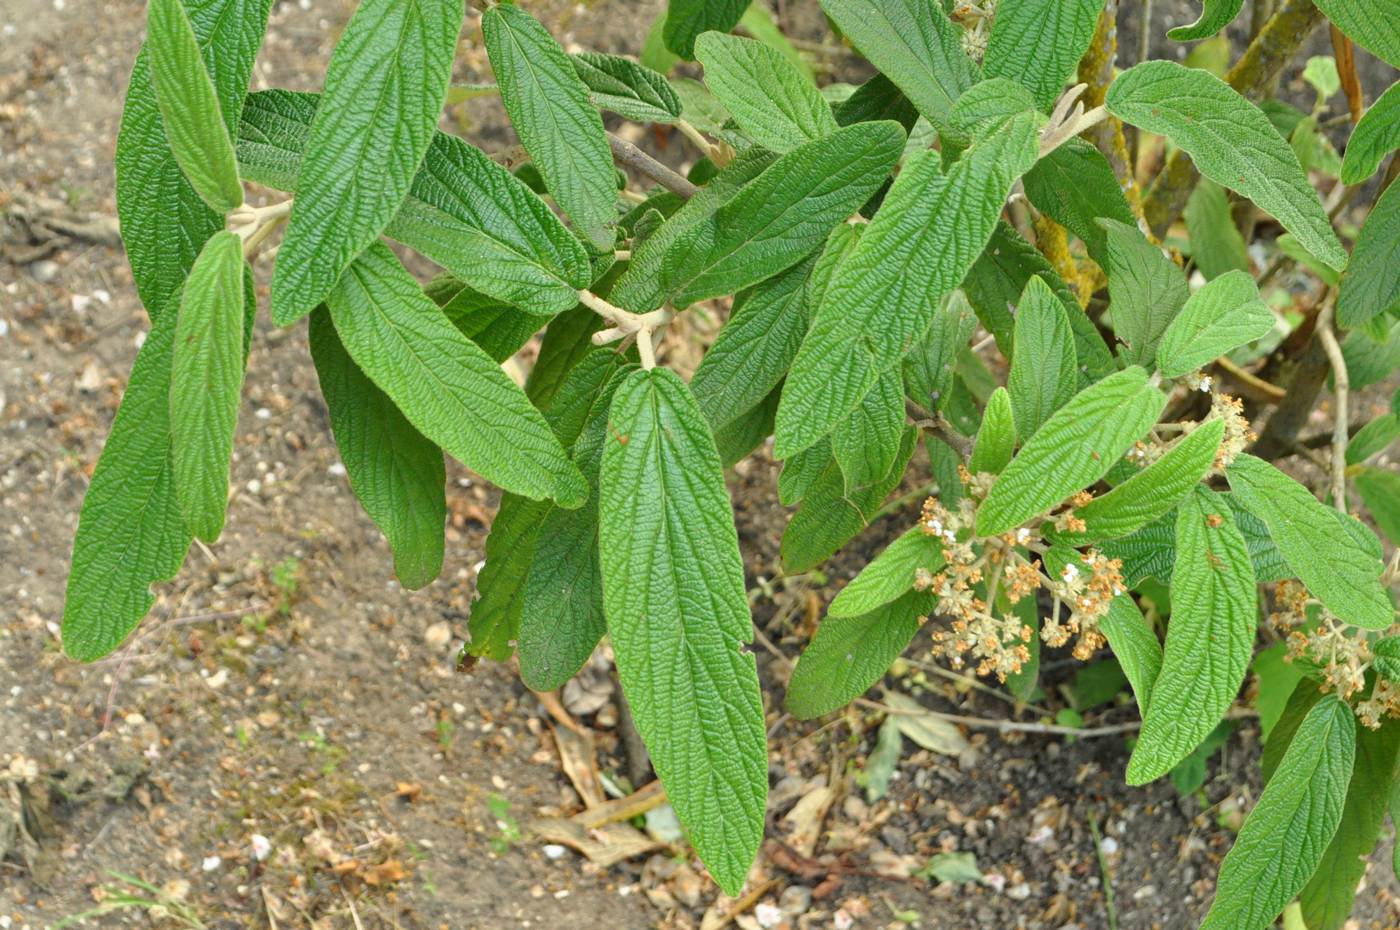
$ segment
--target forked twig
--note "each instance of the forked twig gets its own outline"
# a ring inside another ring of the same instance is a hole
[[[1107,109],[1101,105],[1086,112],[1080,97],[1089,86],[1084,83],[1079,83],[1068,89],[1057,102],[1046,126],[1042,131],[1039,158],[1043,159],[1070,139],[1103,122],[1108,116]]]

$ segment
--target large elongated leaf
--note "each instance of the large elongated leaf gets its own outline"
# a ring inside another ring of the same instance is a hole
[[[212,211],[226,213],[243,203],[243,194],[228,126],[223,118],[216,89],[203,62],[199,42],[181,0],[153,0],[148,6],[147,35],[152,81],[171,151],[187,180]]]
[[[1357,733],[1355,761],[1340,823],[1313,876],[1299,894],[1304,920],[1309,930],[1340,930],[1350,916],[1359,883],[1366,871],[1366,864],[1376,845],[1385,817],[1391,786],[1395,781],[1397,757],[1400,753],[1400,726],[1388,720],[1379,730],[1361,728]]]
[[[842,472],[848,493],[876,483],[889,474],[900,455],[906,418],[903,379],[900,370],[892,369],[883,374],[857,407],[833,429],[831,436],[833,454]],[[1009,401],[1005,410],[1009,416]]]
[[[629,304],[643,296],[654,298],[657,289],[678,307],[711,297],[733,293],[775,275],[802,260],[824,242],[835,225],[851,215],[880,187],[902,150],[904,135],[900,125],[887,121],[856,124],[799,147],[778,159],[714,212],[693,222],[679,212],[667,225],[683,218],[690,224],[677,236],[663,238],[660,230],[639,249],[638,260],[620,280],[614,293],[617,302],[630,309],[652,309]],[[658,276],[650,287],[637,280],[648,273]]]
[[[1197,267],[1208,281],[1232,270],[1250,271],[1250,264],[1246,244],[1234,221],[1228,197],[1222,187],[1209,179],[1202,179],[1188,200],[1184,214],[1190,242],[1191,257]]]
[[[129,83],[116,150],[116,196],[121,232],[139,295],[153,322],[161,314],[181,284],[206,240],[225,225],[223,216],[208,207],[186,180],[171,151],[152,83],[149,48],[139,53]],[[260,46],[272,0],[188,0],[185,4],[199,44],[203,63],[213,81],[221,113],[230,136],[235,132],[256,53]]]
[[[578,290],[589,285],[590,269],[586,251],[545,203],[523,183],[464,140],[438,132],[435,136],[405,200],[384,233],[433,259],[476,290],[536,314],[555,314],[576,305]],[[237,149],[244,174],[256,182],[287,191],[296,191],[300,164],[319,102],[317,95],[275,90],[250,94],[245,104]]]
[[[1269,333],[1275,325],[1275,317],[1261,299],[1253,278],[1245,271],[1233,270],[1215,278],[1188,299],[1178,315],[1169,323],[1156,348],[1157,364],[1163,375],[1176,378],[1204,366],[1233,350]]]
[[[331,293],[329,303],[332,320],[350,357],[395,403],[418,431],[501,488],[535,499],[552,498],[568,508],[582,504],[587,495],[585,482],[540,414],[494,360],[452,326],[439,308],[424,294],[385,245],[374,244],[357,259]]]
[[[1201,930],[1265,930],[1313,875],[1340,822],[1355,759],[1355,722],[1352,710],[1333,695],[1319,701],[1302,721],[1279,765],[1244,824],[1221,868],[1215,900]]]
[[[1230,509],[1218,494],[1200,486],[1180,504],[1176,522],[1176,562],[1171,582],[1172,612],[1168,626],[1162,668],[1153,685],[1141,735],[1135,747],[1126,775],[1129,784],[1143,784],[1161,776],[1192,752],[1217,726],[1238,692],[1252,656],[1257,609],[1256,581],[1244,538],[1236,526]]]
[[[1248,198],[1280,221],[1315,256],[1338,270],[1345,266],[1348,258],[1292,149],[1260,110],[1223,81],[1208,72],[1161,60],[1144,62],[1122,73],[1107,90],[1106,106],[1115,116],[1144,130],[1164,135],[1189,154],[1202,174]]]
[[[511,122],[526,150],[530,153],[556,203],[597,250],[611,250],[613,243],[617,182],[610,149],[600,116],[589,101],[588,90],[560,46],[540,22],[514,4],[497,4],[486,11],[482,23],[485,45]]]
[[[1100,621],[1100,627],[1135,694],[1141,715],[1145,718],[1149,709],[1152,692],[1163,663],[1163,650],[1156,634],[1130,595],[1124,594],[1116,597],[1111,601],[1109,611]]]
[[[1035,206],[1083,241],[1090,255],[1102,266],[1107,265],[1106,232],[1097,220],[1105,218],[1132,226],[1136,221],[1111,166],[1095,146],[1074,138],[1039,161],[1024,177],[1026,196]]]
[[[940,299],[957,287],[987,243],[1012,183],[1036,160],[1037,119],[1030,113],[1013,118],[1005,128],[978,141],[944,176],[936,151],[919,152],[907,162],[875,217],[829,287],[793,365],[778,412],[775,455],[783,459],[812,445],[858,406],[883,373],[895,367],[933,321]]]
[[[740,128],[757,143],[775,152],[788,152],[800,145],[833,133],[837,127],[831,108],[811,80],[774,48],[756,40],[712,32],[700,37],[695,46],[696,56],[705,69],[705,83],[729,111]]]
[[[906,393],[915,403],[930,412],[938,410],[953,385],[955,365],[959,353],[966,349],[977,324],[977,317],[962,291],[955,290],[936,308],[934,322],[904,357],[903,366]]]
[[[992,394],[986,404],[968,464],[969,470],[974,473],[985,472],[995,474],[1001,472],[1013,455],[1017,441],[1017,427],[1014,417],[1010,395],[1005,388],[998,387]]]
[[[514,653],[519,634],[527,580],[541,525],[550,508],[550,503],[508,493],[503,495],[485,544],[485,563],[476,580],[480,596],[472,605],[468,625],[470,640],[466,649],[471,655],[504,662]]]
[[[1354,479],[1357,490],[1379,528],[1393,543],[1400,539],[1400,475],[1388,468],[1364,467],[1355,474]]]
[[[606,630],[598,539],[599,523],[597,495],[592,495],[583,507],[572,510],[554,507],[543,517],[525,585],[519,632],[519,649],[522,681],[535,690],[546,691],[560,687],[584,665]],[[591,399],[584,426],[573,445],[573,458],[591,485],[597,486],[611,400],[623,377],[624,356],[601,350],[582,364],[565,389]],[[555,420],[556,431],[573,427]]]
[[[666,48],[685,59],[690,60],[695,58],[695,44],[700,35],[708,31],[728,32],[738,23],[751,0],[669,0],[662,33]]]
[[[178,311],[158,315],[137,356],[123,399],[83,501],[65,596],[62,631],[65,653],[78,660],[93,661],[115,650],[155,603],[149,586],[177,575],[193,536],[184,524],[174,486],[170,417],[171,364]],[[255,310],[251,272],[244,269],[244,348]]]
[[[1108,377],[1084,390],[1059,409],[1026,443],[1002,473],[977,512],[976,532],[980,537],[1000,535],[1058,504],[1075,492],[1098,480],[1156,421],[1166,403],[1166,396],[1147,382],[1146,372],[1135,366]]]
[[[465,8],[456,0],[363,0],[345,28],[328,64],[324,91],[311,125],[296,186],[298,194],[279,253],[272,283],[272,316],[279,325],[291,324],[322,302],[353,259],[378,238],[399,210],[431,142],[444,102]]]
[[[703,359],[690,386],[711,424],[717,428],[731,422],[761,402],[784,377],[807,329],[809,316],[808,281],[818,257],[814,256],[736,296],[730,318]],[[837,231],[852,228],[842,225]]]
[[[672,123],[681,115],[681,102],[663,75],[627,58],[594,52],[582,52],[571,56],[574,68],[588,89],[590,98],[595,106],[638,122]]]
[[[1102,224],[1106,230],[1105,267],[1108,276],[1114,332],[1124,344],[1122,355],[1129,363],[1151,367],[1154,363],[1156,348],[1163,334],[1189,297],[1189,291],[1185,276],[1161,250],[1146,239],[1136,226],[1105,219]]]
[[[941,541],[915,526],[890,543],[881,553],[868,563],[852,581],[838,593],[829,606],[828,616],[838,618],[855,617],[869,613],[898,599],[913,589],[916,569],[923,568],[936,573],[944,564]]]
[[[1018,434],[1023,442],[1033,435],[1050,416],[1074,395],[1077,381],[1077,362],[1072,332],[1063,305],[1042,278],[1034,276],[1028,282],[1019,300],[1014,326],[1015,349],[1007,382]]]
[[[1393,84],[1367,109],[1353,131],[1346,147],[1341,170],[1341,182],[1350,185],[1358,184],[1375,173],[1386,154],[1400,147],[1400,82]]]
[[[767,786],[766,741],[763,710],[754,657],[742,647],[753,638],[741,557],[721,465],[708,426],[684,383],[670,370],[656,369],[629,375],[615,394],[600,474],[600,545],[605,611],[625,695],[658,774],[693,846],[723,890],[738,894],[762,839]]]
[[[1086,524],[1083,534],[1065,534],[1064,541],[1077,545],[1084,541],[1118,538],[1130,534],[1165,515],[1208,474],[1213,464],[1224,433],[1224,420],[1215,419],[1207,422],[1184,437],[1156,462],[1102,496],[1076,510],[1076,515]]]
[[[997,6],[992,32],[983,61],[984,77],[1003,77],[1016,80],[1031,91],[1040,109],[1048,109],[1058,96],[1090,44],[1104,0],[1003,0]]]
[[[169,404],[175,490],[187,528],[201,539],[211,543],[222,533],[228,497],[229,471],[243,379],[245,296],[243,290],[245,271],[240,238],[231,232],[221,231],[209,239],[196,262],[182,292],[173,353]]]
[[[955,102],[975,81],[972,64],[962,49],[958,31],[948,19],[937,0],[821,0],[822,8],[844,35],[850,39],[866,58],[899,87],[922,115],[941,131],[948,127],[948,117]]]
[[[829,442],[824,441],[802,453],[795,460],[810,457],[801,470],[795,470],[793,478],[780,483],[780,492],[787,501],[802,499],[802,505],[785,529],[781,543],[781,554],[785,570],[790,574],[807,571],[822,563],[868,525],[886,497],[900,483],[916,442],[917,431],[911,427],[904,432],[895,464],[888,475],[868,486],[849,488],[839,465],[830,453]]]
[[[1241,455],[1227,468],[1227,477],[1239,503],[1264,522],[1288,565],[1313,595],[1344,622],[1370,629],[1384,629],[1395,621],[1395,609],[1379,578],[1382,567],[1380,559],[1365,551],[1335,514],[1298,483],[1267,462],[1249,455]]]
[[[1321,0],[1316,4],[1331,22],[1357,43],[1394,67],[1400,68],[1400,29],[1396,28],[1396,8],[1391,0]]]
[[[1176,27],[1168,31],[1167,36],[1176,41],[1193,41],[1208,38],[1215,35],[1232,22],[1238,14],[1243,4],[1243,0],[1204,0],[1202,13],[1198,19],[1190,25]]]
[[[310,347],[335,440],[351,486],[365,511],[386,536],[394,556],[395,575],[406,588],[418,589],[432,581],[441,571],[444,550],[445,496],[445,469],[442,451],[415,429],[390,398],[365,375],[345,351],[328,312],[323,306],[312,313],[309,328]]]
[[[908,590],[895,600],[859,616],[843,618],[829,617],[824,621],[798,661],[788,687],[785,705],[798,719],[811,719],[838,709],[861,695],[881,679],[894,661],[903,653],[918,631],[921,619],[927,617],[935,608],[936,598],[929,594]]]
[[[1343,327],[1358,327],[1383,314],[1400,309],[1400,276],[1395,273],[1400,264],[1400,188],[1393,184],[1381,196],[1367,218],[1340,284],[1336,308],[1337,320]]]

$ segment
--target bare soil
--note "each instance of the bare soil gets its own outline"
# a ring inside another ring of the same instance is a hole
[[[21,773],[0,785],[0,928],[41,928],[92,907],[122,872],[158,887],[165,907],[120,910],[82,926],[203,926],[212,927],[595,928],[692,927],[729,909],[681,844],[605,868],[544,845],[528,828],[535,817],[569,815],[582,804],[562,769],[549,715],[508,666],[483,663],[464,675],[453,668],[498,494],[459,467],[449,473],[448,561],[441,581],[413,595],[393,582],[387,546],[355,503],[340,468],[300,326],[283,331],[260,319],[241,415],[228,529],[216,547],[196,547],[130,645],[106,661],[83,667],[63,658],[57,636],[69,550],[80,504],[146,324],[113,225],[112,154],[128,69],[141,39],[145,8],[136,0],[0,0],[0,213],[0,380],[0,772]],[[1197,925],[1240,813],[1257,797],[1257,729],[1244,721],[1200,794],[1181,800],[1167,782],[1132,790],[1121,783],[1128,750],[1122,737],[1078,740],[970,729],[971,748],[954,759],[907,743],[888,797],[869,805],[851,778],[874,744],[876,716],[860,708],[811,725],[781,715],[782,683],[831,594],[912,517],[910,510],[879,521],[819,576],[773,583],[786,513],[776,502],[776,466],[763,450],[737,469],[732,482],[758,626],[772,644],[758,656],[770,693],[772,806],[766,847],[750,883],[769,889],[735,921],[746,928],[775,915],[788,927],[1097,928],[1109,926],[1108,889],[1122,930],[1176,930]],[[313,90],[352,6],[349,0],[277,3],[253,85]],[[660,4],[654,1],[527,2],[567,45],[635,53]],[[998,720],[1017,715],[1010,705],[911,667],[888,684],[937,709]],[[603,773],[627,772],[612,681],[605,672],[588,679],[601,707],[583,716],[599,747]],[[1369,873],[1357,927],[1396,928],[1400,912],[1386,853]],[[512,142],[492,101],[472,101],[445,124],[490,150]],[[908,877],[938,852],[972,852],[985,881],[963,885]],[[458,78],[484,78],[486,58],[469,24]],[[786,16],[814,38],[822,23],[812,0],[788,0]],[[1133,721],[1136,709],[1125,695],[1089,714],[1095,725]],[[1045,704],[1064,706],[1057,687],[1074,671],[1048,654]],[[6,813],[23,810],[32,842],[5,849]],[[13,217],[35,206],[70,222],[24,227]],[[833,787],[831,810],[814,823],[807,797]],[[685,156],[678,139],[646,140],[673,164]],[[802,829],[820,831],[816,847],[803,846]],[[256,266],[264,300],[270,262]],[[578,709],[589,688],[564,695]]]

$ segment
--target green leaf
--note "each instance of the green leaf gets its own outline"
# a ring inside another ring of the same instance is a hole
[[[977,141],[945,175],[940,172],[939,156],[931,150],[919,153],[908,161],[886,196],[883,206],[843,264],[820,304],[785,386],[777,418],[775,456],[783,459],[813,444],[859,404],[885,371],[893,370],[934,320],[940,299],[957,287],[986,244],[1012,184],[1035,161],[1038,133],[1034,114],[1022,114],[1005,129]]]
[[[1227,469],[1227,478],[1240,504],[1264,522],[1286,561],[1310,592],[1342,621],[1368,629],[1385,629],[1395,621],[1395,609],[1379,578],[1382,568],[1381,561],[1363,550],[1334,512],[1319,501],[1304,487],[1267,462],[1246,454],[1238,457]]]
[[[1211,419],[1185,436],[1158,460],[1102,496],[1075,510],[1075,515],[1085,522],[1084,533],[1060,534],[1064,541],[1074,545],[1087,541],[1124,537],[1155,521],[1173,509],[1211,471],[1224,434],[1224,420]]]
[[[1252,657],[1257,619],[1256,581],[1245,540],[1235,524],[1231,510],[1217,493],[1200,486],[1180,504],[1176,522],[1176,561],[1171,583],[1172,609],[1161,670],[1154,683],[1144,724],[1125,775],[1129,784],[1141,785],[1160,777],[1193,751],[1221,720],[1238,693]]]
[[[1017,305],[1032,276],[1040,276],[1060,301],[1073,332],[1081,387],[1115,371],[1116,367],[1108,347],[1092,320],[1088,317],[1069,288],[1041,253],[1005,221],[999,221],[986,248],[967,274],[963,286],[969,300],[983,324],[995,337],[1004,354],[1011,354],[1014,321],[1007,308]]]
[[[902,734],[897,716],[889,713],[879,728],[874,748],[866,757],[862,767],[855,777],[856,782],[865,789],[865,796],[867,804],[873,804],[888,795],[889,784],[895,775],[902,752]]]
[[[1221,867],[1215,900],[1200,930],[1265,930],[1313,875],[1340,822],[1355,755],[1355,724],[1352,710],[1332,695],[1319,702],[1303,720],[1274,776],[1269,781]]]
[[[404,201],[431,142],[445,99],[464,9],[458,0],[365,0],[357,8],[336,45],[327,68],[325,88],[311,124],[296,185],[297,196],[277,258],[272,284],[272,316],[279,325],[290,325],[323,301],[351,262],[383,233]]]
[[[208,208],[184,176],[171,150],[153,86],[149,48],[139,54],[130,78],[116,149],[116,196],[121,232],[139,295],[153,322],[162,314],[181,285],[207,239],[225,226],[222,214]],[[187,7],[206,71],[212,79],[227,132],[234,133],[257,50],[261,44],[272,0],[191,0]]]
[[[715,440],[723,466],[727,469],[733,466],[757,449],[772,433],[780,392],[780,388],[775,388],[755,406],[736,419],[715,431]]]
[[[693,60],[696,56],[695,46],[699,37],[708,30],[726,33],[734,28],[750,4],[750,0],[670,0],[665,16],[663,34],[665,47],[685,60]]]
[[[521,679],[535,691],[549,691],[563,686],[586,662],[606,630],[598,538],[599,528],[598,497],[594,494],[582,507],[572,510],[552,507],[541,523],[524,589],[519,629],[519,647]],[[592,400],[585,424],[573,446],[573,457],[592,487],[597,484],[610,406],[616,390],[626,373],[621,371],[622,356],[604,350],[589,358],[598,374],[570,380],[569,393],[581,392],[580,379],[597,385],[596,389],[584,391]]]
[[[1207,365],[1215,359],[1268,334],[1275,326],[1275,317],[1260,297],[1255,281],[1247,272],[1235,270],[1227,272],[1211,281],[1189,298],[1179,313],[1168,325],[1156,349],[1157,365],[1166,377],[1179,377]]]
[[[1256,655],[1251,668],[1258,680],[1254,703],[1259,716],[1261,741],[1268,745],[1273,730],[1285,711],[1288,700],[1305,674],[1299,666],[1287,659],[1288,644],[1280,642],[1261,651]]]
[[[791,267],[820,246],[837,224],[851,215],[879,188],[903,147],[903,130],[893,122],[860,123],[801,146],[778,159],[719,208],[683,230],[678,237],[664,238],[660,232],[646,241],[614,292],[618,304],[640,310],[630,301],[657,288],[679,308],[712,297],[734,293]],[[657,267],[657,252],[660,256],[658,277],[650,289],[636,280]],[[682,218],[679,212],[667,225]]]
[[[1226,744],[1235,727],[1232,721],[1226,720],[1217,725],[1198,746],[1170,771],[1169,776],[1179,796],[1185,798],[1201,790],[1207,780],[1207,761]]]
[[[1313,875],[1299,895],[1303,916],[1309,930],[1340,930],[1350,916],[1359,883],[1366,872],[1367,862],[1375,848],[1385,818],[1390,787],[1395,780],[1397,757],[1400,752],[1400,725],[1387,720],[1378,731],[1363,727],[1357,732],[1355,761],[1340,822]]]
[[[704,357],[691,382],[691,389],[710,423],[717,428],[732,422],[760,403],[784,378],[807,330],[809,313],[808,282],[818,257],[813,256],[735,296],[729,319]],[[832,234],[853,228],[843,224]]]
[[[815,81],[812,67],[786,36],[763,0],[757,0],[749,5],[739,20],[738,26],[756,39],[779,52],[809,81]]]
[[[1373,643],[1373,651],[1376,671],[1384,678],[1393,682],[1400,681],[1400,637],[1391,636],[1382,639]]]
[[[221,113],[218,93],[206,69],[198,39],[181,0],[152,0],[147,9],[147,41],[151,79],[171,152],[187,180],[212,211],[223,214],[243,204],[243,193],[228,127]]]
[[[1365,112],[1353,130],[1345,150],[1340,177],[1344,184],[1357,185],[1375,173],[1386,154],[1400,147],[1400,81],[1389,87]]]
[[[1141,716],[1146,717],[1153,689],[1163,663],[1163,651],[1155,633],[1130,595],[1116,596],[1110,603],[1108,612],[1100,621],[1100,627],[1134,692]]]
[[[943,300],[935,312],[934,321],[923,336],[906,355],[903,362],[905,389],[911,399],[930,413],[937,411],[952,385],[957,355],[967,346],[978,321],[963,292],[955,291]],[[1013,406],[1016,399],[1013,393]]]
[[[850,125],[857,122],[889,119],[900,123],[908,133],[912,130],[918,119],[918,112],[895,84],[882,74],[878,73],[859,86],[845,101],[833,107],[838,125]]]
[[[870,485],[889,474],[900,454],[906,417],[904,399],[903,380],[899,371],[893,370],[884,374],[855,410],[835,427],[831,435],[833,454],[842,471],[848,492]]]
[[[819,625],[816,635],[800,657],[789,682],[785,706],[797,719],[812,719],[840,708],[865,692],[883,677],[893,662],[903,653],[919,629],[920,621],[934,610],[936,598],[929,594],[907,590],[898,598],[867,613],[852,617],[830,617]]]
[[[546,204],[523,183],[464,140],[440,132],[435,135],[406,199],[384,233],[437,262],[478,291],[536,314],[553,314],[576,306],[578,290],[589,285],[590,269],[585,250]],[[245,177],[285,191],[296,191],[301,159],[318,104],[318,96],[277,90],[250,94],[244,107],[238,150]]]
[[[1319,0],[1316,5],[1334,25],[1359,45],[1394,67],[1400,68],[1400,30],[1395,27],[1397,11],[1392,0]]]
[[[1285,233],[1276,237],[1275,244],[1282,254],[1292,259],[1317,276],[1330,287],[1336,287],[1340,279],[1340,275],[1338,271],[1320,260],[1310,252],[1291,234]]]
[[[820,457],[820,469],[801,495],[802,505],[785,529],[780,548],[784,568],[790,575],[808,571],[822,563],[870,523],[884,500],[900,483],[916,442],[916,431],[912,427],[904,431],[898,457],[890,473],[873,484],[848,490],[846,480],[837,462],[827,454]],[[789,500],[793,500],[791,482],[787,487]],[[824,451],[826,443],[814,448]]]
[[[1299,728],[1309,713],[1325,695],[1320,689],[1318,680],[1306,676],[1299,680],[1289,695],[1282,712],[1275,723],[1272,734],[1265,745],[1260,760],[1261,776],[1266,787],[1281,763]]]
[[[1047,111],[1062,91],[1066,82],[1089,47],[1104,5],[1102,0],[1003,0],[996,7],[996,14],[983,62],[983,73],[986,78],[1004,77],[1014,79],[1031,90],[1039,107]]]
[[[981,537],[1001,535],[1055,506],[1079,490],[1098,480],[1155,422],[1165,406],[1166,396],[1147,382],[1146,372],[1135,366],[1108,377],[1084,390],[1059,409],[1024,445],[993,486],[977,512],[976,534]]]
[[[594,247],[600,251],[613,249],[617,182],[611,151],[600,116],[589,101],[588,90],[558,43],[538,21],[515,4],[496,4],[483,13],[482,26],[486,48],[501,91],[502,100],[521,143],[530,154],[556,203]]]
[[[1341,90],[1341,80],[1336,61],[1332,56],[1312,56],[1307,61],[1302,73],[1303,78],[1318,93],[1318,102],[1322,104]]]
[[[571,56],[575,71],[588,89],[590,99],[596,107],[615,113],[635,122],[674,123],[681,116],[681,102],[662,74],[626,58],[594,52],[583,52]]]
[[[1366,467],[1359,470],[1353,478],[1358,491],[1380,530],[1393,542],[1400,540],[1400,473],[1388,468]]]
[[[394,554],[395,575],[406,588],[417,589],[429,584],[441,571],[444,550],[445,496],[445,469],[442,451],[414,428],[388,397],[360,370],[343,347],[324,306],[311,314],[309,329],[310,348],[336,442],[350,485],[365,511],[385,535]]]
[[[937,0],[822,0],[821,5],[826,14],[866,58],[899,87],[918,110],[941,132],[948,128],[948,117],[955,102],[976,81],[973,65],[963,50],[959,30],[949,20]]]
[[[580,506],[587,496],[586,484],[543,419],[522,392],[484,351],[465,338],[422,291],[386,246],[374,244],[357,259],[331,293],[329,305],[334,325],[350,357],[394,401],[414,427],[463,463],[502,488],[534,499],[553,498],[566,507]]]
[[[580,306],[554,318],[546,329],[541,341],[539,354],[526,382],[525,389],[527,396],[537,407],[547,410],[575,367],[596,348],[591,341],[591,336],[601,325],[600,318],[588,308]]]
[[[646,312],[661,305],[670,295],[676,260],[673,256],[684,256],[683,246],[698,227],[708,227],[708,231],[696,235],[697,241],[713,237],[717,211],[734,201],[737,194],[778,160],[770,152],[753,150],[739,156],[704,185],[657,229],[634,252],[626,270],[610,294],[611,302],[634,312]]]
[[[1097,221],[1102,217],[1131,226],[1136,223],[1135,217],[1107,160],[1094,145],[1079,139],[1072,139],[1037,162],[1024,178],[1025,193],[1032,204],[1083,241],[1090,256],[1102,266],[1107,266],[1106,231]]]
[[[65,653],[81,661],[94,661],[115,650],[155,603],[149,586],[173,578],[179,571],[192,537],[183,520],[174,487],[170,418],[171,368],[178,311],[158,315],[136,358],[127,388],[87,490],[80,515],[65,598],[62,630]],[[251,272],[244,269],[244,343],[255,311]]]
[[[805,143],[831,134],[838,129],[831,108],[811,80],[775,49],[756,40],[711,32],[701,36],[695,44],[695,55],[704,67],[705,83],[729,111],[740,128],[757,143],[775,152],[785,153]]]
[[[515,354],[539,329],[540,318],[521,312],[516,308],[469,288],[454,279],[450,279],[450,286],[443,285],[435,291],[432,281],[424,291],[442,308],[443,312],[462,334],[482,348],[494,360],[500,363]]]
[[[1175,513],[1170,513],[1164,517],[1145,526],[1128,536],[1104,542],[1099,548],[1108,558],[1121,560],[1123,577],[1127,586],[1135,587],[1145,579],[1151,577],[1163,582],[1170,582],[1175,556]]]
[[[1217,34],[1235,19],[1243,4],[1243,0],[1203,0],[1203,12],[1196,22],[1188,26],[1179,26],[1168,31],[1167,36],[1176,41],[1193,41],[1208,38]]]
[[[1381,315],[1400,310],[1400,276],[1394,272],[1400,264],[1400,188],[1392,184],[1381,196],[1366,219],[1348,265],[1341,279],[1336,308],[1337,322],[1346,328],[1356,328]]]
[[[228,497],[229,472],[244,372],[244,264],[240,237],[223,230],[210,238],[196,261],[182,293],[173,350],[169,401],[172,460],[176,494],[186,526],[200,539],[210,543],[218,539],[223,528]]]
[[[1400,437],[1400,416],[1395,413],[1388,413],[1376,417],[1365,424],[1348,442],[1346,452],[1346,461],[1348,465],[1360,464],[1384,450]]]
[[[1190,296],[1185,274],[1158,247],[1149,242],[1136,226],[1103,219],[1102,224],[1106,230],[1105,270],[1108,276],[1113,326],[1115,333],[1124,346],[1120,353],[1128,363],[1151,367],[1154,362],[1156,349],[1165,331]]]
[[[1018,303],[1014,326],[1014,350],[1007,381],[1016,427],[1022,441],[1030,438],[1050,416],[1074,395],[1077,381],[1077,362],[1072,332],[1062,303],[1042,278],[1033,275],[1027,283]]]
[[[1350,332],[1342,345],[1344,359],[1347,365],[1352,390],[1356,391],[1381,381],[1400,365],[1400,322],[1391,323],[1386,319],[1375,321],[1374,326]],[[1377,326],[1383,331],[1379,338],[1373,337],[1372,332]]]
[[[1170,61],[1147,61],[1120,74],[1107,91],[1106,106],[1113,115],[1146,131],[1163,135],[1189,154],[1203,175],[1245,196],[1274,217],[1320,259],[1338,270],[1346,265],[1347,256],[1291,148],[1260,110],[1219,78],[1199,69],[1190,69]]]
[[[668,369],[654,369],[630,374],[615,394],[601,462],[599,538],[605,610],[623,690],[669,799],[696,850],[722,889],[733,896],[739,893],[762,838],[767,788],[767,758],[764,716],[754,656],[742,647],[753,638],[742,562],[723,472],[707,423],[682,380]]]
[[[1249,272],[1250,265],[1246,244],[1234,221],[1227,195],[1221,186],[1207,179],[1201,179],[1189,198],[1184,213],[1190,244],[1191,256],[1197,267],[1208,281],[1232,270]]]
[[[985,408],[968,466],[973,474],[984,472],[995,474],[1000,473],[1010,461],[1014,453],[1017,440],[1017,425],[1014,417],[1011,397],[1005,388],[998,387],[992,394]]]
[[[475,582],[480,596],[471,606],[468,622],[469,640],[466,649],[470,655],[506,662],[514,652],[519,633],[527,580],[541,525],[550,508],[548,502],[531,500],[516,494],[505,493],[492,523],[485,545],[485,562]]]
[[[942,543],[917,525],[897,538],[865,566],[857,576],[839,592],[829,605],[828,616],[834,618],[853,618],[873,611],[897,600],[913,589],[916,570],[922,568],[934,574],[943,566]]]

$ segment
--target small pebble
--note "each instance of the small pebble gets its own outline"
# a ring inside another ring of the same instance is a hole
[[[46,259],[31,263],[28,269],[31,277],[40,283],[50,283],[55,279],[59,271],[59,267],[57,263],[51,260]]]
[[[547,844],[543,846],[543,851],[546,857],[551,860],[557,860],[564,856],[566,850],[564,846],[556,844]]]
[[[210,856],[202,859],[202,870],[205,872],[211,872],[219,868],[222,862],[221,857],[217,856]]]

